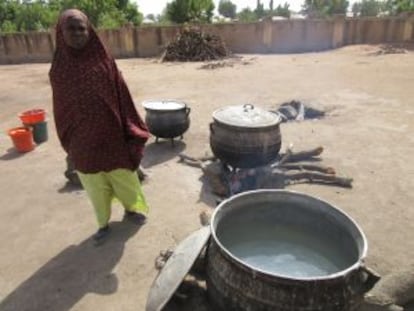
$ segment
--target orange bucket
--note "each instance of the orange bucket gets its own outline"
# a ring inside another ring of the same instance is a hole
[[[17,127],[9,130],[8,133],[12,140],[15,148],[20,152],[28,152],[34,149],[33,135],[31,130],[29,128],[23,127]]]
[[[45,121],[45,110],[43,109],[32,109],[23,112],[19,114],[19,117],[22,122],[22,123],[29,124],[34,124],[36,123]]]

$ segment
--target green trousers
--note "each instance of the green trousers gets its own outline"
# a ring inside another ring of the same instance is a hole
[[[139,180],[136,172],[125,169],[117,169],[109,172],[100,172],[92,174],[85,174],[78,171],[78,175],[83,187],[87,193],[91,201],[94,208],[99,228],[105,227],[108,223],[111,215],[111,206],[112,202],[115,198],[119,200],[123,206],[128,211],[133,211],[147,215],[149,210],[143,194]]]

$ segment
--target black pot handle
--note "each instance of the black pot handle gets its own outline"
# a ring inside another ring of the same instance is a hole
[[[191,108],[187,107],[186,106],[185,112],[186,110],[186,116],[188,117],[191,111]]]
[[[361,266],[359,270],[359,275],[362,282],[361,286],[358,292],[362,294],[364,294],[371,290],[380,279],[380,275],[371,269],[365,266]]]
[[[244,106],[243,104],[244,111],[247,112],[249,110],[253,110],[255,108],[254,105],[250,104],[245,104]]]
[[[214,130],[214,124],[212,123],[209,124],[210,130],[210,131],[213,135],[215,133]]]

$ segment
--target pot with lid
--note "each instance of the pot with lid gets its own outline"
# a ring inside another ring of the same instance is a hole
[[[224,163],[236,168],[248,168],[266,165],[275,160],[277,157],[281,147],[281,136],[279,124],[281,123],[281,119],[279,115],[252,105],[246,104],[247,105],[231,106],[219,109],[213,112],[213,116],[214,122],[210,124],[210,146],[214,155]]]
[[[190,112],[190,108],[185,103],[175,100],[146,100],[142,104],[146,112],[145,121],[149,129],[150,133],[156,137],[156,142],[159,138],[174,139],[175,137],[179,137],[183,138],[183,134],[187,131],[190,125],[190,120],[189,116]]]

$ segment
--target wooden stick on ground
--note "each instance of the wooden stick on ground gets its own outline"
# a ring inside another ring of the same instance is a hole
[[[303,172],[291,173],[286,173],[288,172],[283,173],[287,180],[295,181],[306,180],[310,182],[315,183],[321,182],[334,184],[339,186],[351,188],[353,180],[352,178],[340,177],[334,175],[308,171],[301,171]]]
[[[322,173],[334,175],[336,174],[336,172],[334,168],[315,164],[297,163],[287,163],[283,164],[276,166],[281,169],[294,170],[301,170],[318,171]]]
[[[230,192],[230,188],[228,184],[223,177],[223,172],[221,163],[209,161],[215,159],[215,158],[211,156],[207,156],[201,159],[205,160],[200,160],[196,158],[191,157],[184,154],[179,154],[180,161],[190,166],[201,168],[202,172],[208,180],[211,187],[213,193],[222,197],[228,196]]]
[[[216,157],[211,155],[207,156],[205,156],[197,158],[191,157],[182,153],[177,156],[180,158],[180,161],[190,160],[191,161],[203,161],[201,162],[208,161],[212,161],[216,160]]]
[[[279,162],[276,163],[271,165],[271,167],[276,167],[281,166],[286,163],[296,162],[306,160],[313,157],[318,156],[323,152],[323,147],[322,146],[309,150],[295,152],[294,153],[291,147],[287,148],[286,152],[282,157]]]
[[[292,152],[288,159],[288,162],[295,162],[304,160],[308,159],[312,157],[319,156],[323,151],[323,147],[321,146],[314,149],[296,152]]]
[[[285,154],[284,154],[279,162],[272,165],[270,166],[275,167],[281,165],[289,161],[289,159],[293,152],[292,151],[290,148],[288,148]]]

